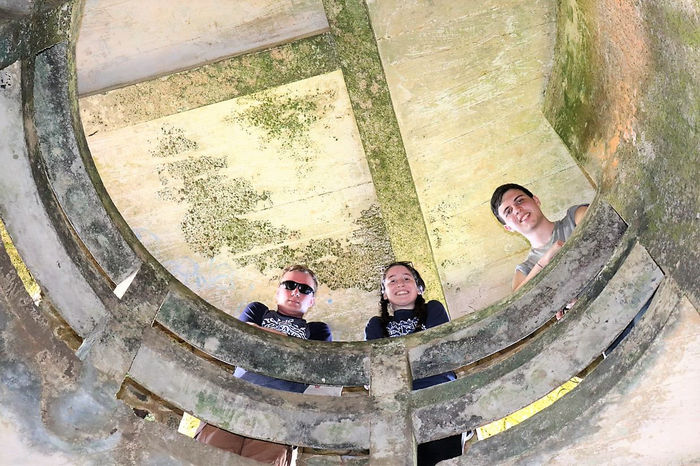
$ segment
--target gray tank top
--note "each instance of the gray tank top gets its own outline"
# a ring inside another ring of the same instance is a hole
[[[576,226],[575,221],[575,213],[578,208],[582,206],[586,206],[589,204],[583,204],[570,207],[567,211],[565,217],[558,221],[554,222],[554,228],[552,236],[548,242],[543,246],[539,248],[531,248],[529,255],[525,261],[516,266],[516,271],[521,271],[524,275],[528,275],[537,262],[555,242],[560,240],[565,242],[569,238]]]

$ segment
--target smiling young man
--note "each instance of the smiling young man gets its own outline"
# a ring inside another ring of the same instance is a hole
[[[331,329],[324,322],[307,322],[304,318],[305,314],[314,304],[318,281],[313,271],[302,265],[292,265],[283,270],[275,296],[277,309],[272,310],[262,303],[254,302],[247,306],[238,319],[269,332],[298,338],[327,341],[332,341]],[[195,437],[198,441],[216,446],[240,455],[263,462],[278,465],[288,465],[291,460],[291,447],[237,435],[210,425],[202,424]],[[247,371],[241,368],[236,368],[234,376],[261,386],[286,391],[301,393],[307,388],[307,384],[279,379]]]
[[[540,208],[540,200],[527,189],[517,184],[509,183],[498,187],[494,192],[491,199],[491,209],[493,213],[506,230],[523,235],[529,242],[532,248],[526,260],[517,266],[512,283],[512,288],[514,292],[537,275],[550,261],[569,237],[587,211],[588,205],[576,205],[569,208],[564,218],[555,222],[550,221],[542,212]]]

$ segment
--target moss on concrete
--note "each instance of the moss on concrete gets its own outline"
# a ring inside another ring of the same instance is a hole
[[[555,63],[548,84],[544,112],[555,130],[566,144],[575,160],[580,164],[585,163],[586,144],[597,135],[599,123],[596,116],[595,97],[598,91],[598,85],[594,71],[597,65],[590,29],[589,19],[581,4],[586,3],[575,0],[561,0],[557,22],[559,34],[555,56]]]
[[[309,95],[299,96],[286,94],[282,95],[272,91],[262,91],[249,100],[245,97],[238,101],[243,105],[248,105],[243,109],[237,111],[226,119],[229,123],[236,124],[240,121],[252,127],[257,127],[263,131],[260,140],[261,148],[265,148],[274,141],[281,144],[281,150],[288,156],[300,162],[306,163],[311,162],[314,151],[314,143],[310,135],[311,126],[319,120],[319,116],[329,108],[329,102],[335,98],[335,91],[329,90],[324,92],[318,91]]]
[[[260,206],[272,207],[270,191],[256,189],[252,182],[243,178],[230,178],[222,172],[229,166],[225,156],[217,157],[202,155],[171,160],[198,147],[198,142],[188,137],[182,129],[168,125],[161,128],[161,134],[151,156],[166,159],[158,170],[162,188],[158,194],[164,199],[187,205],[187,209],[181,228],[187,244],[196,252],[210,259],[226,250],[231,253],[235,262],[242,266],[252,265],[262,273],[279,269],[290,263],[306,263],[316,271],[320,281],[332,289],[355,288],[372,291],[377,288],[378,270],[394,258],[383,219],[376,205],[364,210],[354,223],[356,227],[348,238],[321,238],[292,247],[287,242],[299,237],[300,233],[283,225],[276,225],[269,221],[249,219],[247,215],[258,210]],[[266,103],[280,111],[254,107],[248,117],[271,131],[270,137],[280,137],[276,131],[289,131],[295,134],[290,141],[305,141],[308,136],[307,119],[302,113],[312,113],[314,102],[300,102],[290,97],[281,97],[282,107],[275,107],[275,99]],[[280,128],[271,124],[269,120],[293,122]]]
[[[617,177],[618,181],[611,190],[611,198],[631,223],[639,228],[641,240],[665,271],[672,274],[677,281],[694,298],[696,307],[700,298],[700,284],[697,280],[697,272],[700,261],[700,251],[697,246],[700,242],[700,198],[697,181],[700,140],[697,123],[700,113],[700,78],[690,70],[697,69],[697,49],[700,27],[697,20],[669,2],[659,2],[648,5],[645,10],[655,76],[643,96],[639,118],[638,144],[627,144],[621,147],[621,162],[626,170]]]
[[[211,258],[225,249],[235,254],[257,247],[271,243],[281,242],[290,235],[290,231],[283,227],[275,227],[270,222],[246,219],[244,215],[255,210],[258,203],[270,201],[270,192],[256,190],[250,182],[242,178],[230,179],[218,172],[228,166],[225,157],[213,157],[205,155],[166,163],[160,170],[161,182],[166,186],[158,193],[165,199],[186,203],[188,208],[181,226],[186,241],[195,252]],[[166,145],[168,151],[174,146]]]
[[[315,271],[320,282],[332,289],[355,288],[371,291],[377,290],[379,273],[384,265],[394,260],[385,227],[378,206],[372,206],[362,212],[361,216],[354,222],[357,227],[348,238],[343,239],[325,238],[313,241],[296,248],[285,246],[260,254],[243,257],[237,260],[243,265],[253,264],[261,271],[279,268],[285,264],[303,262]]]
[[[353,109],[375,187],[381,211],[395,256],[403,260],[412,260],[421,271],[428,285],[427,294],[432,298],[444,300],[443,293],[409,164],[406,155],[375,40],[364,3],[358,0],[341,1],[337,0],[323,0],[324,5]]]
[[[588,0],[561,0],[557,57],[547,95],[546,115],[579,162],[598,178],[601,192],[627,222],[664,272],[673,276],[697,306],[700,302],[700,285],[696,279],[700,255],[697,245],[700,241],[700,199],[697,186],[699,136],[697,122],[700,115],[700,80],[694,71],[698,66],[697,46],[700,41],[697,6],[663,0],[632,5],[618,2],[592,2]]]
[[[238,97],[332,71],[338,68],[337,60],[331,39],[327,33],[276,47],[262,52],[240,56],[205,65],[195,69],[176,73],[160,78],[100,94],[81,98],[81,114],[87,134],[97,131],[108,131]],[[161,98],[165,96],[177,96],[177,99]]]
[[[153,157],[164,157],[176,155],[185,151],[196,150],[198,146],[197,142],[186,137],[182,129],[173,127],[169,125],[163,125],[160,129],[161,134],[158,138],[157,147],[149,152]]]

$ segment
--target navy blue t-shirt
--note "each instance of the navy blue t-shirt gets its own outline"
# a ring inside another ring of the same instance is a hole
[[[286,316],[270,309],[260,302],[253,302],[248,305],[239,317],[240,321],[254,323],[264,328],[268,328],[280,331],[290,336],[305,339],[325,341],[332,341],[331,331],[327,324],[320,322],[308,322],[304,319]],[[300,393],[304,392],[308,385],[297,382],[283,380],[247,371],[241,368],[235,368],[234,376],[261,386],[287,391]]]
[[[418,318],[412,309],[408,310],[404,309],[394,311],[394,315],[390,317],[390,321],[387,325],[387,332],[390,337],[395,337],[407,335],[416,331],[421,331],[450,321],[444,306],[438,301],[432,300],[426,303],[427,314],[425,323],[417,330]],[[417,390],[428,387],[451,381],[456,379],[455,375],[452,371],[414,380],[413,383],[413,390]],[[372,340],[386,337],[380,316],[374,316],[368,321],[365,331],[365,340]]]

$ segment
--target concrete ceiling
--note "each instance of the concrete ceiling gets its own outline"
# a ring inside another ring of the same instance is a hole
[[[353,22],[341,20],[342,1],[198,2],[195,10],[190,2],[87,0],[77,48],[81,115],[90,148],[104,183],[119,210],[152,254],[183,282],[218,307],[236,315],[249,300],[270,301],[279,268],[289,262],[306,262],[318,270],[323,284],[311,319],[329,321],[337,339],[361,339],[367,318],[376,313],[378,270],[391,259],[413,260],[427,279],[429,297],[444,300],[453,319],[507,297],[513,268],[525,254],[527,242],[504,231],[490,213],[488,202],[493,188],[508,181],[528,185],[542,200],[545,213],[556,219],[571,204],[591,201],[595,191],[540,111],[554,44],[556,2],[515,0],[407,2],[368,1],[365,9],[350,12]]]

